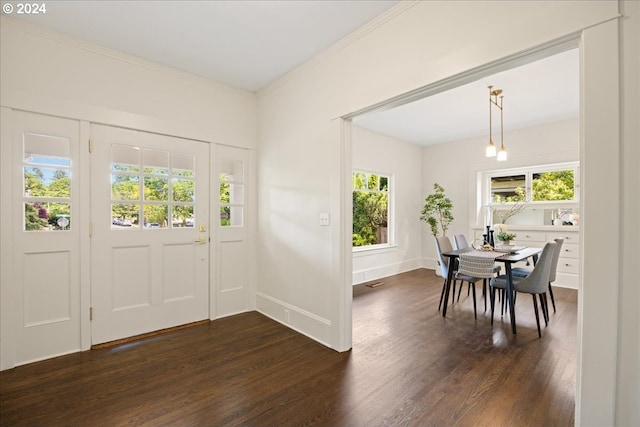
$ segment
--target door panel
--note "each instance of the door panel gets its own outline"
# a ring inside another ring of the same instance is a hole
[[[13,112],[12,165],[12,219],[11,229],[13,242],[11,286],[15,286],[15,301],[10,301],[14,312],[15,366],[80,350],[80,266],[79,255],[80,231],[78,226],[79,198],[78,172],[80,127],[77,121],[23,112]]]
[[[92,193],[91,199],[92,213],[92,304],[93,308],[92,339],[93,345],[209,318],[208,258],[209,254],[209,147],[206,143],[92,124],[93,153],[91,157]]]
[[[217,146],[215,159],[216,171],[212,180],[214,184],[219,187],[219,198],[212,208],[220,214],[216,225],[215,254],[215,266],[212,281],[215,285],[215,292],[212,292],[212,306],[216,308],[215,317],[222,317],[250,310],[250,294],[249,281],[252,265],[247,265],[247,261],[251,259],[249,252],[247,218],[247,185],[249,181],[247,177],[249,156],[248,150],[224,146]]]

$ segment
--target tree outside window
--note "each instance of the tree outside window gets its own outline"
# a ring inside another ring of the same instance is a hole
[[[353,247],[359,247],[384,244],[388,243],[389,237],[388,231],[389,213],[389,195],[390,177],[378,174],[362,172],[354,172],[352,176],[353,192],[353,233],[352,237]]]

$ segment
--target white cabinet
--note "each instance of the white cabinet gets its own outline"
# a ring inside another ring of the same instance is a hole
[[[551,241],[557,238],[564,238],[563,244],[558,262],[556,279],[553,285],[577,289],[579,284],[580,262],[579,240],[580,236],[579,230],[575,227],[566,228],[542,226],[528,228],[525,226],[512,226],[508,225],[508,231],[517,235],[512,244],[519,246],[538,247],[542,248],[546,242]],[[475,228],[473,231],[474,241],[481,242],[486,229]]]

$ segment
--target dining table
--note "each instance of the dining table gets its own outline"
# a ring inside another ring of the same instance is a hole
[[[512,265],[518,262],[524,261],[531,258],[535,266],[535,264],[543,248],[525,247],[516,247],[509,249],[501,249],[488,251],[475,249],[472,247],[442,252],[442,256],[447,257],[448,267],[448,274],[446,280],[444,300],[442,312],[443,317],[446,317],[447,307],[451,284],[453,280],[460,254],[475,252],[481,252],[486,256],[490,256],[489,252],[491,252],[496,262],[502,262],[505,266],[505,273],[507,285],[506,291],[511,323],[512,333],[516,335],[516,320],[514,304],[513,278],[512,275]]]

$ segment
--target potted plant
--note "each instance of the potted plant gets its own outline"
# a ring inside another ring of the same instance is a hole
[[[445,235],[448,228],[454,218],[452,214],[453,205],[451,200],[445,195],[445,191],[443,187],[437,183],[434,183],[434,192],[426,197],[424,206],[422,210],[420,219],[428,223],[430,227],[433,236],[436,238],[441,230],[443,236]]]
[[[453,219],[452,211],[453,207],[452,201],[446,196],[444,188],[437,183],[434,183],[434,193],[429,195],[425,199],[425,203],[421,213],[420,219],[428,223],[430,227],[431,232],[434,237],[438,237],[440,230],[444,237],[448,228]],[[441,262],[438,258],[437,263],[440,267],[439,275],[444,277]]]
[[[511,241],[517,237],[517,235],[513,233],[508,232],[507,228],[503,225],[499,225],[495,228],[497,228],[497,232],[496,237],[499,241],[503,242],[503,245],[509,246]]]

